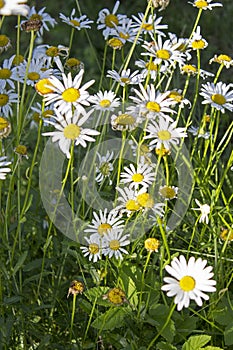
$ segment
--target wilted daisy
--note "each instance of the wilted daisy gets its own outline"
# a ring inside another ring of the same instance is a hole
[[[217,281],[210,279],[213,277],[212,266],[207,266],[206,268],[207,261],[200,258],[199,257],[196,261],[194,257],[189,258],[188,263],[185,258],[182,254],[179,258],[175,257],[172,261],[170,265],[165,266],[166,271],[173,277],[165,277],[163,281],[167,284],[164,284],[161,289],[166,292],[168,297],[172,297],[175,296],[174,303],[177,304],[177,310],[180,311],[183,307],[188,308],[191,300],[194,300],[199,307],[203,305],[202,299],[207,300],[209,299],[209,296],[203,292],[215,292],[216,290],[215,286]]]
[[[5,51],[8,50],[9,47],[11,47],[11,42],[9,38],[5,35],[4,34],[0,34],[0,53],[2,53],[5,49]]]
[[[39,45],[34,49],[33,54],[33,58],[37,59],[44,60],[44,64],[46,68],[54,68],[54,63],[56,64],[60,72],[64,72],[63,64],[61,61],[61,57],[66,58],[69,54],[69,48],[62,45],[55,46],[47,45]],[[53,76],[55,72],[56,71],[54,71]]]
[[[88,100],[92,105],[93,103],[92,109],[96,110],[105,111],[112,111],[117,107],[120,105],[120,99],[116,97],[116,94],[112,91],[103,91],[105,92],[99,91],[98,93],[94,95],[89,97]]]
[[[151,151],[150,147],[145,143],[137,143],[136,140],[129,140],[129,142],[128,142],[132,150],[133,156],[138,158],[141,163],[151,163],[151,159],[150,158],[152,154]]]
[[[178,127],[177,129],[176,125],[176,121],[172,122],[168,120],[161,117],[160,117],[158,123],[154,120],[150,120],[150,121],[146,129],[146,131],[150,133],[143,138],[146,139],[153,139],[150,143],[151,146],[161,147],[162,144],[165,148],[170,149],[171,145],[174,144],[179,144],[179,142],[180,138],[187,137],[187,135],[185,131],[185,128]]]
[[[197,26],[197,28],[195,32],[193,34],[192,38],[190,39],[189,46],[190,47],[194,50],[201,50],[207,47],[208,45],[207,41],[204,39],[200,33],[200,26]]]
[[[13,69],[13,70],[18,81],[19,81],[23,84],[26,77],[27,78],[26,82],[28,86],[29,85],[34,86],[37,81],[48,78],[53,74],[53,70],[51,69],[45,69],[44,65],[45,61],[42,59],[32,59],[30,63],[29,68],[27,68],[27,62],[22,63],[17,67]]]
[[[104,236],[103,243],[103,255],[107,256],[110,258],[114,257],[117,259],[123,259],[122,253],[127,254],[128,254],[127,250],[122,247],[124,247],[130,244],[129,238],[129,234],[123,234],[122,230],[117,229],[113,229]]]
[[[137,70],[132,73],[131,73],[130,69],[126,69],[128,70],[121,70],[123,71],[119,74],[117,71],[113,70],[112,71],[110,70],[107,71],[108,74],[106,76],[111,78],[122,86],[133,85],[137,85],[141,82],[144,81],[144,77],[140,74],[137,74],[140,72]]]
[[[78,294],[82,294],[84,290],[84,286],[83,282],[77,280],[73,280],[70,284],[69,291],[68,289],[67,299],[71,293],[73,296]]]
[[[144,188],[148,188],[150,184],[152,184],[155,179],[155,174],[152,167],[146,163],[142,164],[138,164],[136,168],[135,167],[132,163],[127,168],[125,165],[123,173],[122,171],[120,177],[121,183],[125,184],[129,184],[129,189],[139,189],[140,186]]]
[[[95,130],[82,127],[89,117],[92,111],[88,112],[83,111],[81,112],[77,111],[72,115],[72,111],[68,112],[65,117],[56,110],[56,116],[53,117],[54,121],[47,121],[48,124],[53,125],[56,130],[43,133],[42,136],[52,136],[52,142],[57,142],[62,152],[69,158],[71,157],[70,152],[70,148],[73,141],[75,146],[80,145],[85,148],[87,147],[87,142],[95,142],[95,139],[92,137],[99,135],[99,132]]]
[[[125,131],[126,130],[131,131],[135,129],[142,120],[141,119],[138,115],[138,113],[131,112],[127,110],[124,113],[121,111],[120,110],[116,116],[115,114],[111,116],[111,125],[113,130]]]
[[[172,44],[172,45],[176,46],[176,49],[181,52],[185,55],[187,60],[190,60],[192,57],[190,53],[191,49],[188,48],[189,40],[188,38],[180,38],[174,33],[169,32],[168,35]]]
[[[199,217],[199,222],[201,223],[205,222],[207,224],[209,223],[209,219],[208,215],[210,214],[210,206],[207,204],[201,204],[196,198],[195,200],[196,204],[200,207],[198,208],[193,208],[191,209],[201,211],[200,218]]]
[[[90,104],[88,101],[89,94],[86,90],[94,83],[94,79],[86,83],[80,88],[84,72],[82,68],[79,73],[73,79],[70,72],[67,77],[64,73],[62,74],[63,84],[59,79],[54,76],[50,77],[49,81],[52,86],[48,86],[54,91],[46,95],[45,94],[45,99],[46,105],[53,103],[56,108],[57,108],[59,112],[64,114],[68,112],[68,111],[72,111],[73,107],[81,111],[85,111],[82,105],[89,106]]]
[[[86,246],[81,246],[80,248],[85,257],[88,256],[89,261],[92,261],[92,259],[94,263],[101,259],[102,247],[102,241],[100,236],[95,235],[91,235],[88,239],[88,237],[84,237],[84,238],[87,242],[88,245]]]
[[[0,156],[0,180],[5,180],[7,175],[7,173],[11,172],[11,169],[7,166],[11,164],[11,162],[7,161],[7,157],[6,156],[2,156],[1,158]]]
[[[48,31],[50,30],[47,24],[48,24],[52,27],[54,27],[57,23],[55,19],[51,17],[48,13],[44,12],[46,8],[46,7],[41,8],[38,12],[36,11],[35,6],[32,6],[29,13],[28,12],[27,19],[30,20],[39,20],[41,23],[42,24],[40,28],[36,33],[40,36],[44,36],[43,35],[44,30]],[[25,22],[27,21],[22,21],[21,23],[21,27]]]
[[[132,214],[141,209],[141,207],[137,200],[137,192],[134,190],[124,187],[123,189],[119,187],[116,187],[116,189],[119,193],[117,199],[118,203],[119,201],[121,203],[114,208],[116,209],[114,210],[119,211],[121,217],[124,213],[126,213],[128,217]]]
[[[98,159],[98,163],[96,165],[96,176],[95,181],[96,179],[97,183],[100,183],[106,179],[108,179],[110,185],[112,184],[112,180],[110,178],[111,173],[113,169],[113,164],[112,164],[114,153],[114,152],[107,151],[106,155],[105,156],[101,156],[97,151],[96,154]]]
[[[117,211],[112,209],[109,213],[107,207],[103,210],[100,209],[98,215],[97,213],[93,211],[93,218],[87,229],[83,231],[89,233],[93,234],[97,234],[101,237],[105,236],[106,233],[114,229],[120,229],[124,227],[124,222],[119,216]]]
[[[209,139],[210,135],[210,132],[205,132],[203,128],[196,127],[192,126],[191,125],[188,129],[188,133],[189,132],[193,135],[198,137],[199,138]]]
[[[2,88],[0,88],[0,113],[7,117],[13,114],[13,109],[12,111],[11,104],[13,103],[17,103],[18,101],[18,94],[15,93],[14,90],[6,90]]]
[[[152,0],[152,4],[156,9],[159,8],[158,12],[159,11],[164,10],[169,4],[170,0]],[[148,0],[147,0],[148,2],[150,1]]]
[[[232,113],[233,109],[233,104],[231,103],[233,100],[233,95],[232,84],[228,84],[228,85],[225,83],[219,82],[215,84],[214,83],[206,82],[208,83],[202,85],[200,95],[204,97],[204,101],[202,101],[202,104],[210,104],[210,105],[223,113],[225,113],[225,109],[229,109]]]
[[[156,91],[153,84],[148,85],[146,91],[142,84],[138,84],[140,89],[141,90],[133,89],[133,92],[138,96],[128,96],[134,102],[135,106],[129,107],[128,109],[136,113],[137,111],[141,115],[145,116],[150,119],[154,119],[156,117],[167,117],[169,120],[168,114],[172,114],[176,112],[169,107],[176,103],[174,99],[168,98],[169,91],[162,93],[160,91]]]
[[[120,4],[120,1],[116,1],[116,2],[112,11],[111,13],[109,10],[110,9],[105,8],[100,11],[98,15],[97,24],[98,24],[97,27],[98,30],[102,30],[103,28],[103,35],[106,40],[110,34],[111,35],[114,28],[119,25],[121,24],[121,20],[127,17],[126,15],[118,14],[116,14]]]
[[[9,121],[5,118],[0,116],[0,139],[5,138],[10,134],[11,130],[11,125]]]
[[[135,22],[133,23],[132,27],[136,33],[138,32],[141,27],[141,33],[144,34],[150,33],[153,34],[157,34],[162,36],[166,36],[165,35],[161,30],[167,29],[168,27],[168,25],[164,24],[160,24],[162,20],[162,17],[160,17],[156,18],[156,14],[154,12],[153,16],[152,14],[150,14],[145,21],[145,15],[142,13],[138,13],[138,17],[134,15],[132,15],[132,19],[133,18]]]
[[[117,306],[121,305],[126,302],[127,304],[128,302],[125,292],[119,288],[113,288],[109,290],[107,294],[103,295],[103,300],[109,300],[113,305]]]
[[[219,7],[223,6],[222,4],[218,2],[216,3],[212,3],[213,0],[195,0],[192,2],[187,2],[190,4],[199,9],[205,10],[209,9],[207,10],[212,10],[213,7]]]
[[[73,27],[78,30],[80,30],[84,28],[89,29],[91,28],[90,24],[94,22],[92,20],[88,19],[86,15],[83,15],[79,17],[75,17],[75,9],[73,9],[71,13],[70,17],[67,17],[61,13],[60,12],[59,16],[62,21],[63,22]]]
[[[172,186],[168,186],[164,185],[166,186],[160,186],[159,190],[159,194],[166,200],[170,200],[176,198],[177,198],[178,188],[179,187]]]
[[[232,65],[233,67],[233,59],[229,56],[225,54],[221,54],[219,55],[213,55],[215,56],[211,59],[210,59],[209,63],[215,62],[221,65],[224,65],[228,70]]]
[[[26,0],[3,0],[5,1],[1,1],[0,8],[0,15],[4,16],[17,15],[27,16],[29,12],[30,8],[25,3],[28,1]]]

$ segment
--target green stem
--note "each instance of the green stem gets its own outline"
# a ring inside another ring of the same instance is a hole
[[[72,309],[71,321],[70,328],[70,341],[72,340],[72,336],[73,330],[74,320],[76,305],[76,298],[77,294],[73,294],[73,298]]]

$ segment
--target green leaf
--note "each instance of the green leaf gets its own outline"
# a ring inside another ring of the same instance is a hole
[[[208,346],[204,348],[201,349],[204,350],[224,350],[221,348],[212,346]]]
[[[107,306],[112,306],[112,305],[108,300],[104,300],[103,297],[109,290],[111,288],[107,287],[100,286],[98,287],[94,287],[84,292],[84,294],[88,299],[91,303],[95,303],[95,301],[98,305]]]
[[[232,322],[227,326],[226,327],[224,332],[224,336],[225,344],[228,345],[228,346],[233,344],[233,322]]]
[[[182,350],[200,350],[200,348],[204,346],[211,340],[211,336],[205,335],[201,335],[199,336],[191,336],[188,340],[182,347]]]
[[[17,272],[22,266],[23,265],[28,253],[28,251],[25,251],[19,258],[15,266],[14,266],[12,274],[15,275]]]
[[[92,325],[95,328],[103,330],[112,330],[116,328],[119,328],[123,326],[123,321],[126,314],[124,310],[124,308],[112,308],[108,310],[103,314],[96,318]]]
[[[161,330],[166,322],[169,313],[169,309],[166,305],[157,304],[154,308],[149,310],[149,318],[147,315],[146,320],[151,325],[156,327],[158,331],[162,331]],[[176,332],[175,331],[175,325],[173,321],[171,320],[170,319],[167,325],[160,334],[169,342],[172,343]]]
[[[156,346],[158,350],[176,350],[178,349],[174,346],[168,343],[163,342],[159,342]]]

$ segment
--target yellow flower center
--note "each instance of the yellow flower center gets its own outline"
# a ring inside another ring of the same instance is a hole
[[[106,26],[110,28],[114,28],[114,23],[117,26],[119,23],[117,16],[113,15],[114,14],[110,14],[105,17],[105,22]]]
[[[70,20],[70,23],[77,27],[80,27],[80,22],[76,20]]]
[[[119,49],[124,45],[122,41],[118,38],[112,38],[108,41],[108,45],[112,47],[114,49]]]
[[[157,51],[156,54],[157,58],[164,60],[168,60],[171,56],[171,55],[169,51],[164,49],[161,49]]]
[[[69,58],[68,60],[67,58],[65,65],[70,68],[74,68],[79,67],[79,66],[81,62],[81,61],[75,58]]]
[[[2,68],[1,70],[0,68],[0,79],[8,79],[10,78],[12,74],[11,70],[6,68]]]
[[[197,72],[197,68],[195,66],[191,65],[184,65],[182,68],[182,70],[183,72],[188,74],[192,74]]]
[[[125,84],[129,84],[130,83],[130,79],[126,77],[123,77],[120,79],[122,83],[123,82]]]
[[[81,130],[80,130],[79,126],[78,126],[74,124],[70,124],[68,125],[64,128],[63,133],[65,137],[65,138],[69,139],[74,140],[79,137],[80,133]]]
[[[168,186],[165,186],[159,190],[160,195],[161,195],[165,198],[172,199],[176,197],[176,192],[173,188]]]
[[[0,0],[0,9],[2,9],[5,5],[5,1],[4,0]]]
[[[152,70],[157,71],[158,69],[158,65],[153,62],[147,62],[146,64],[146,68],[151,71]]]
[[[226,100],[224,96],[220,94],[214,94],[211,96],[211,100],[215,103],[219,105],[224,105],[226,102]]]
[[[161,108],[159,104],[157,102],[153,101],[149,101],[148,103],[147,101],[146,108],[152,112],[160,112]]]
[[[222,54],[221,53],[218,57],[218,59],[221,63],[221,61],[225,61],[230,62],[232,59],[230,56]]]
[[[18,145],[15,149],[14,151],[16,151],[14,152],[22,156],[26,156],[27,154],[27,147],[23,145]]]
[[[35,85],[35,87],[38,93],[42,95],[49,94],[47,93],[51,93],[54,91],[48,86],[53,86],[50,82],[48,78],[46,78],[39,80]]]
[[[119,35],[120,38],[127,40],[129,38],[129,34],[126,33],[125,35],[123,32],[120,32]]]
[[[109,244],[110,249],[113,250],[118,250],[120,248],[120,244],[118,240],[111,240]]]
[[[6,137],[10,134],[11,130],[11,125],[5,118],[1,117],[0,118],[0,138]]]
[[[1,131],[8,127],[9,123],[5,118],[1,117],[0,118],[0,131]]]
[[[139,202],[138,204],[135,200],[131,199],[127,201],[126,204],[126,209],[130,211],[138,211],[140,208]]]
[[[99,225],[98,230],[97,230],[100,235],[102,236],[110,230],[112,229],[112,226],[108,223],[103,223]]]
[[[143,193],[137,196],[137,201],[139,204],[141,206],[145,208],[152,208],[154,204],[154,200],[153,199],[149,193]]]
[[[5,106],[8,102],[9,100],[9,96],[6,94],[0,94],[0,107],[1,107]]]
[[[146,154],[150,153],[150,149],[149,148],[146,144],[142,144],[140,147],[140,150],[139,150],[142,155],[148,155]]]
[[[222,240],[227,241],[225,240],[232,241],[233,239],[233,230],[230,230],[225,228],[225,229],[223,228],[221,232],[220,236]]]
[[[49,109],[47,110],[46,110],[42,113],[42,117],[45,118],[49,118],[53,116],[54,116],[54,111]]]
[[[120,289],[118,288],[114,288],[110,290],[107,295],[108,300],[112,303],[116,305],[119,305],[123,303],[126,299],[125,293]]]
[[[187,292],[192,291],[195,287],[196,283],[193,277],[189,276],[184,276],[184,278],[183,276],[179,282],[180,287],[183,291]]]
[[[24,61],[24,57],[23,56],[19,54],[20,55],[15,55],[15,56],[12,63],[13,63],[13,65],[17,66]]]
[[[122,114],[118,116],[115,120],[115,122],[116,124],[124,126],[133,125],[135,121],[134,117],[128,114]]]
[[[147,250],[152,252],[155,251],[157,252],[160,244],[159,240],[155,238],[149,238],[145,240],[144,245],[144,246]]]
[[[149,31],[152,31],[153,29],[153,25],[148,23],[144,23],[142,26],[142,29]]]
[[[35,72],[31,72],[29,73],[28,74],[28,79],[32,81],[35,81],[39,79],[40,77],[39,73]]]
[[[178,103],[180,103],[183,99],[182,95],[178,92],[176,91],[171,91],[169,95],[168,94],[168,98],[172,98],[174,100]]]
[[[203,0],[196,0],[198,1],[194,1],[196,2],[194,3],[197,8],[204,8],[204,7],[208,6],[208,5],[207,1]]]
[[[46,53],[47,56],[51,57],[55,57],[59,55],[59,51],[58,47],[54,46],[52,46],[48,48],[45,53]]]
[[[67,88],[62,94],[62,99],[67,102],[73,102],[77,101],[80,96],[80,93],[78,89],[72,88]]]
[[[133,173],[132,180],[134,182],[141,182],[144,178],[144,176],[142,174],[138,173],[134,174]]]
[[[101,173],[105,176],[108,176],[110,172],[110,164],[108,162],[104,162],[100,165],[99,169]]]
[[[88,249],[91,255],[92,253],[93,255],[98,253],[99,252],[99,248],[98,244],[94,243],[90,243],[92,244],[89,244],[89,248]]]
[[[206,46],[206,42],[204,40],[200,39],[201,40],[196,40],[192,42],[192,48],[195,49],[204,49]]]
[[[107,108],[111,105],[111,101],[107,99],[104,99],[100,101],[99,104],[102,108]]]
[[[10,40],[9,39],[6,35],[2,34],[1,36],[0,34],[0,47],[4,48],[5,47],[9,44]]]
[[[34,14],[28,19],[31,20],[38,20],[42,21],[43,19],[44,18],[40,15],[38,14]]]
[[[165,141],[170,140],[171,138],[171,133],[167,130],[161,130],[157,132],[157,135],[160,140]]]

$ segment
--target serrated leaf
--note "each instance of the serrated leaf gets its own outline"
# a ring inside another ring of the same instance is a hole
[[[103,330],[112,330],[116,328],[119,328],[123,326],[123,321],[126,314],[123,308],[112,308],[108,310],[103,314],[96,318],[92,325],[95,328]]]
[[[84,292],[84,294],[91,303],[97,303],[98,305],[107,306],[112,306],[112,304],[107,300],[103,300],[103,296],[108,292],[110,288],[108,287],[98,286],[100,287],[94,287]]]
[[[168,343],[163,342],[159,342],[156,346],[158,350],[176,350],[178,349],[174,346]]]
[[[204,346],[211,340],[211,336],[205,335],[202,335],[198,336],[191,336],[188,340],[182,347],[182,350],[199,350]]]
[[[28,252],[29,251],[25,251],[19,258],[15,266],[14,266],[12,274],[15,275],[17,272],[22,266],[27,256]]]
[[[228,345],[228,346],[233,344],[233,322],[232,322],[225,328],[224,335],[225,344]]]

